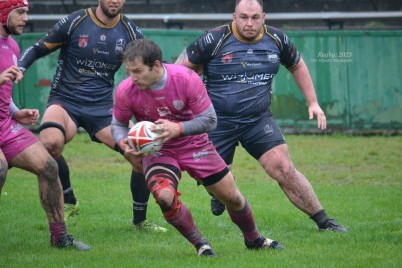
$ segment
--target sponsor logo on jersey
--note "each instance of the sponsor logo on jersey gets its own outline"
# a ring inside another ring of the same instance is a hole
[[[110,53],[111,52],[100,50],[98,49],[100,48],[93,48],[93,50],[94,54],[98,54],[109,55]]]
[[[225,64],[228,64],[232,62],[233,58],[233,54],[231,53],[227,54],[226,54],[221,57],[221,62]]]
[[[87,47],[88,43],[89,37],[88,35],[80,35],[78,42],[78,44],[80,48],[84,48]]]
[[[234,73],[236,74],[230,74],[222,75],[222,80],[225,81],[236,81],[243,84],[260,85],[265,85],[269,82],[268,81],[274,78],[275,74],[262,73],[258,74],[251,74],[243,73],[245,74],[240,74]]]
[[[213,35],[210,33],[209,33],[202,39],[204,39],[204,43],[207,44],[213,43],[212,42],[214,39]]]
[[[122,54],[126,46],[126,43],[124,39],[119,39],[116,41],[115,52],[118,55]]]
[[[113,70],[117,70],[118,66],[118,65],[112,63],[108,63],[103,61],[98,61],[95,59],[91,59],[87,58],[83,59],[79,58],[76,58],[76,63],[77,65],[87,67],[93,69],[98,69]]]
[[[100,39],[102,42],[106,41],[106,36],[107,35],[103,34],[101,36],[100,34]]]
[[[157,111],[160,117],[165,117],[171,114],[171,113],[168,107],[159,107],[158,106]]]

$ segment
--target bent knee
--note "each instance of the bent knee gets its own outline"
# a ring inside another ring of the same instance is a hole
[[[171,208],[172,203],[175,197],[175,195],[172,191],[167,188],[163,189],[161,189],[157,192],[152,192],[153,195],[156,201],[162,210],[163,211],[165,211]]]
[[[61,144],[54,141],[41,141],[46,150],[47,150],[52,157],[56,159],[60,157],[62,152],[63,146]]]
[[[43,164],[39,165],[37,171],[36,170],[37,175],[42,176],[46,178],[57,178],[58,174],[58,166],[57,162],[53,159],[53,157],[48,154],[49,155],[45,158],[44,159]]]
[[[235,210],[243,207],[245,202],[245,200],[244,196],[239,192],[236,193],[227,197],[223,201],[219,200],[229,208],[234,209],[236,209]]]

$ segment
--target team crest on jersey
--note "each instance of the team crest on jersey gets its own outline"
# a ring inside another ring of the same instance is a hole
[[[89,35],[80,35],[78,42],[78,44],[80,48],[84,48],[87,47],[89,38]]]
[[[125,40],[123,39],[119,39],[116,41],[115,52],[115,53],[119,55],[120,54],[122,54],[126,46]]]
[[[267,53],[267,58],[270,62],[275,63],[278,61],[278,55],[274,53],[270,54],[271,53]]]
[[[233,58],[233,54],[231,53],[227,54],[226,54],[221,57],[221,62],[225,64],[228,64],[232,62]]]
[[[173,103],[174,107],[178,110],[182,110],[184,106],[184,104],[182,100],[177,100],[173,101]]]

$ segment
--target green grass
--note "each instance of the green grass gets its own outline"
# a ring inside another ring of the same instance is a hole
[[[185,175],[179,187],[183,201],[191,210],[199,228],[213,245],[218,257],[214,259],[198,258],[194,249],[178,232],[165,222],[152,196],[149,203],[148,218],[169,229],[166,234],[140,233],[131,228],[131,196],[129,188],[130,167],[121,156],[102,145],[91,142],[86,135],[80,134],[67,146],[64,155],[70,164],[73,187],[81,205],[81,214],[77,217],[75,226],[69,225],[69,232],[92,247],[90,252],[64,251],[50,248],[47,221],[39,202],[37,182],[32,174],[13,168],[9,172],[0,203],[0,267],[250,267],[402,267],[402,137],[299,136],[287,135],[291,156],[297,168],[309,179],[327,212],[350,230],[347,234],[323,233],[317,231],[314,223],[305,215],[292,206],[276,183],[266,175],[256,162],[239,147],[233,170],[239,187],[251,203],[258,227],[266,235],[281,242],[287,249],[283,251],[249,251],[245,249],[239,231],[230,221],[227,213],[220,217],[212,216],[209,207],[209,197],[201,187],[197,187],[194,181]]]

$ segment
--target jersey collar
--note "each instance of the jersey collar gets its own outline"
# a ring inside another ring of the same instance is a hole
[[[240,35],[237,30],[235,25],[233,21],[231,26],[234,36],[240,41],[246,43],[253,43],[258,41],[263,37],[264,31],[264,27],[262,27],[259,34],[253,39],[249,40],[242,37]]]
[[[117,15],[113,23],[108,25],[105,24],[97,18],[96,13],[96,8],[90,8],[89,7],[88,12],[90,16],[97,26],[101,27],[102,28],[112,28],[116,26],[119,22],[121,18],[121,14]]]

